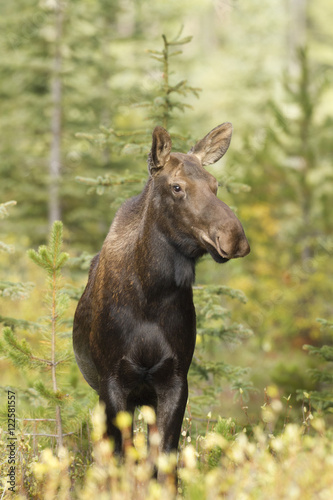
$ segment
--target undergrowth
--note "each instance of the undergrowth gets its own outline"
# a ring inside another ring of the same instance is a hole
[[[16,477],[15,493],[9,492],[7,487],[8,463],[7,436],[3,429],[0,434],[1,450],[1,475],[4,492],[1,498],[7,498],[42,500],[93,499],[146,500],[183,498],[191,500],[239,499],[317,499],[328,500],[333,498],[333,434],[331,429],[326,427],[324,419],[309,414],[302,424],[286,423],[281,431],[275,432],[274,427],[283,411],[283,404],[263,404],[261,423],[250,428],[241,426],[231,419],[219,418],[212,428],[207,426],[206,432],[193,436],[190,431],[191,427],[186,420],[179,454],[167,456],[158,454],[159,435],[151,434],[149,453],[147,449],[143,422],[153,423],[155,417],[152,410],[146,406],[141,409],[133,443],[129,440],[131,417],[127,414],[118,414],[117,423],[123,434],[125,445],[125,456],[121,463],[114,455],[111,442],[103,438],[105,427],[103,410],[97,406],[92,414],[91,453],[73,446],[62,447],[57,453],[50,448],[39,447],[38,453],[34,454],[28,438],[17,434]],[[156,466],[159,471],[159,481],[153,478]],[[177,467],[178,485],[174,480]],[[80,446],[85,446],[83,439]]]

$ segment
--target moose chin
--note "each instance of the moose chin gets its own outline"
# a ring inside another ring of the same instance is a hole
[[[122,453],[122,436],[113,421],[119,411],[134,412],[136,406],[150,405],[156,411],[156,423],[160,438],[160,451],[168,453],[177,449],[188,395],[187,376],[195,347],[196,333],[196,319],[192,291],[196,261],[208,252],[217,263],[224,263],[231,259],[247,256],[250,248],[241,223],[228,206],[217,197],[218,181],[203,168],[218,161],[228,150],[232,133],[232,124],[223,123],[212,130],[187,153],[171,152],[171,137],[165,129],[158,126],[153,130],[151,150],[148,157],[149,178],[141,194],[126,201],[117,212],[101,250],[92,260],[87,286],[78,304],[74,320],[73,341],[76,360],[85,379],[98,394],[105,406],[108,436],[113,439],[116,453]]]

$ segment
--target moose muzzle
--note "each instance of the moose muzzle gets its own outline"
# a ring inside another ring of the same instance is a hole
[[[229,207],[225,203],[220,200],[216,199],[214,205],[214,217],[208,225],[208,231],[200,231],[200,237],[206,249],[216,261],[221,263],[231,259],[243,257],[247,255],[250,251],[250,247],[241,223]]]

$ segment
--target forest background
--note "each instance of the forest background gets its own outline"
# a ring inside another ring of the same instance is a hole
[[[310,356],[309,351],[332,346],[330,322],[321,326],[317,319],[332,320],[333,176],[332,3],[327,0],[249,1],[164,1],[100,0],[96,1],[20,0],[0,5],[0,81],[1,113],[0,117],[1,233],[0,320],[15,332],[16,340],[8,338],[0,364],[0,383],[4,396],[9,386],[18,388],[20,418],[46,416],[41,407],[53,396],[35,386],[41,372],[36,369],[22,371],[24,358],[6,359],[11,346],[15,356],[24,338],[34,349],[51,345],[43,329],[38,329],[44,317],[45,277],[27,255],[27,250],[46,243],[54,220],[63,221],[64,248],[70,258],[62,277],[66,297],[70,297],[59,336],[66,352],[67,367],[60,375],[66,381],[63,388],[76,395],[75,416],[68,414],[67,432],[76,430],[96,401],[78,372],[70,350],[70,329],[76,303],[86,281],[90,257],[99,251],[116,210],[125,199],[141,191],[146,179],[146,159],[154,126],[160,124],[169,130],[176,146],[184,152],[211,129],[225,121],[231,121],[234,129],[231,145],[224,159],[209,169],[220,182],[219,197],[236,211],[252,247],[248,257],[220,266],[207,258],[198,264],[196,286],[199,342],[192,372],[193,419],[230,417],[241,426],[260,420],[261,406],[271,398],[280,398],[287,407],[280,425],[289,420],[304,421],[304,394],[326,394],[311,402],[319,413],[332,409],[332,357]]]

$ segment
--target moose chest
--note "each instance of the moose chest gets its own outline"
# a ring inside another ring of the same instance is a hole
[[[118,281],[109,277],[109,287],[103,287],[103,293],[100,293],[93,310],[92,326],[90,336],[90,343],[95,364],[105,373],[109,371],[111,366],[115,366],[123,356],[129,353],[135,353],[135,357],[138,362],[145,364],[144,360],[146,351],[156,352],[151,364],[159,357],[163,357],[165,353],[169,353],[175,360],[177,364],[181,362],[182,367],[186,372],[191,361],[194,349],[196,332],[195,315],[191,286],[179,287],[171,277],[157,280],[152,268],[149,278],[154,286],[144,286],[138,277]]]

